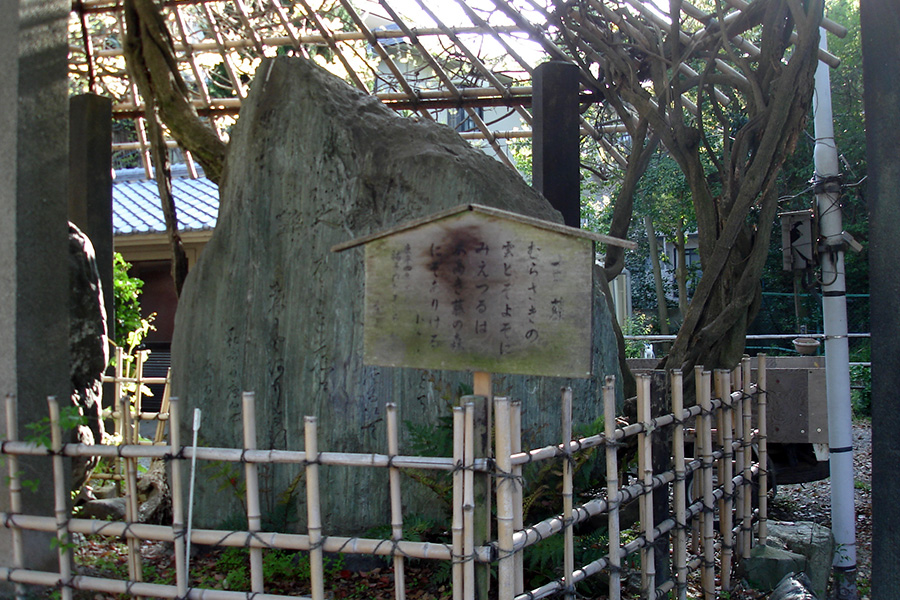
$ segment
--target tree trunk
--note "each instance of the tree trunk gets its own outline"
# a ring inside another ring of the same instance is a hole
[[[676,226],[676,273],[675,271],[678,294],[678,306],[682,320],[687,311],[688,305],[687,280],[686,249],[686,241],[684,229],[684,219],[680,218]]]
[[[662,274],[661,264],[655,231],[651,215],[644,215],[644,224],[648,238],[650,258],[653,271],[658,312],[660,333],[664,335],[669,335],[668,308]]]

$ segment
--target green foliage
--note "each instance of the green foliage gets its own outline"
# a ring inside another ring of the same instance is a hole
[[[24,425],[28,433],[25,438],[26,441],[49,448],[52,446],[51,437],[51,425],[49,417],[45,417],[38,421]],[[80,413],[78,407],[72,406],[66,406],[59,409],[59,421],[60,429],[64,432],[71,431],[83,425],[87,425],[87,418]]]
[[[624,335],[649,335],[653,330],[653,319],[648,315],[641,312],[635,312],[632,316],[627,319],[622,329]],[[626,340],[625,344],[626,350],[626,358],[642,358],[645,346],[645,342],[638,340]]]
[[[141,330],[148,331],[141,316],[140,299],[144,282],[138,278],[132,277],[128,274],[131,264],[125,261],[120,253],[115,251],[113,265],[113,284],[115,313],[115,341],[118,346],[129,347],[129,335],[133,332]]]
[[[851,399],[854,415],[858,417],[871,417],[871,398],[872,394],[871,367],[864,365],[852,365],[850,368],[850,375],[853,386],[851,393]]]
[[[247,548],[230,547],[223,550],[209,568],[198,572],[196,566],[193,570],[201,587],[214,587],[218,584],[217,574],[226,574],[221,583],[224,590],[249,591],[251,585],[249,552]],[[284,582],[287,586],[297,581],[308,581],[311,573],[309,557],[306,553],[277,549],[264,549],[262,554],[263,564],[263,578],[271,592],[276,593],[280,591],[275,582]],[[334,577],[344,566],[344,558],[342,554],[335,557],[327,556],[324,560],[324,569],[326,577]]]

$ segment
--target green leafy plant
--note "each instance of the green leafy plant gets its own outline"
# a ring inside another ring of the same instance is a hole
[[[653,329],[653,322],[651,317],[643,313],[637,312],[626,320],[623,329],[623,335],[649,335]],[[645,342],[640,340],[625,340],[626,352],[626,358],[642,358],[644,354]]]
[[[871,396],[872,394],[871,367],[864,365],[852,365],[850,368],[850,375],[852,383],[852,387],[851,400],[854,414],[858,417],[871,417]]]
[[[113,263],[113,286],[115,313],[115,341],[118,346],[129,347],[129,337],[130,333],[143,328],[140,303],[140,297],[144,283],[140,278],[129,276],[128,271],[132,265],[123,259],[121,253],[115,252]]]

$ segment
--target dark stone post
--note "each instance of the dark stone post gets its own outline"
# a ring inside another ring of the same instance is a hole
[[[106,309],[108,336],[114,340],[113,253],[112,203],[112,125],[112,99],[93,94],[83,94],[70,98],[69,167],[69,187],[68,210],[69,219],[89,237],[94,249],[104,295],[104,304]]]
[[[18,429],[21,437],[26,423],[38,421],[47,415],[46,396],[56,395],[64,406],[69,395],[68,350],[68,231],[66,217],[68,158],[67,26],[70,4],[65,0],[0,0],[0,76],[4,82],[0,89],[0,185],[0,309],[0,397],[15,393],[19,400]],[[53,494],[50,463],[46,458],[20,461],[21,477],[40,482],[36,494],[26,494],[22,501],[30,514],[53,515]],[[27,567],[34,569],[54,568],[56,555],[46,534],[24,533]],[[0,564],[13,564],[9,530],[0,531]],[[10,510],[5,471],[0,479],[0,510]],[[1,433],[5,434],[5,412],[0,411]]]
[[[900,534],[900,481],[895,472],[900,459],[900,411],[898,407],[897,391],[900,387],[900,317],[896,301],[900,294],[900,255],[897,248],[897,238],[900,233],[900,161],[897,154],[897,136],[900,129],[900,38],[896,35],[900,27],[900,16],[894,2],[886,0],[862,0],[860,4],[868,171],[868,192],[870,239],[869,255],[872,375],[873,468],[872,505],[873,527],[872,560],[872,598],[891,598],[900,586],[900,547],[896,542]]]
[[[562,213],[566,225],[580,228],[580,168],[579,69],[576,64],[552,61],[540,65],[534,70],[533,115],[533,159],[532,178],[534,188],[543,194],[555,209]]]

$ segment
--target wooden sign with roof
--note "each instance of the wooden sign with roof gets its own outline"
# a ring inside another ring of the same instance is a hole
[[[334,252],[365,245],[364,362],[374,365],[586,378],[591,375],[593,241],[633,247],[631,242],[479,205],[465,205],[333,247]]]

